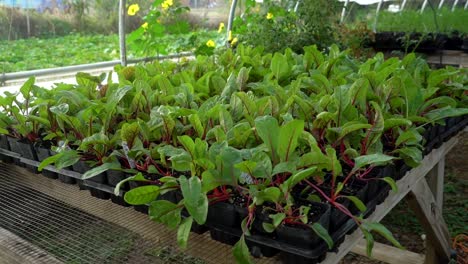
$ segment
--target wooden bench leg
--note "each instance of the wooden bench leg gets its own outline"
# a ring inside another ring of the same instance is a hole
[[[407,198],[409,205],[415,213],[427,235],[427,251],[425,264],[448,263],[451,255],[450,237],[449,232],[442,215],[441,205],[443,201],[435,199],[431,189],[425,179],[422,179],[413,187]],[[443,173],[443,168],[441,169],[445,162],[441,162],[432,169]],[[432,181],[430,182],[442,183],[443,188],[443,177],[440,181],[441,174],[437,173],[438,180]],[[436,186],[435,186],[434,190],[436,190],[435,194],[439,197],[441,197],[440,192],[441,188]]]

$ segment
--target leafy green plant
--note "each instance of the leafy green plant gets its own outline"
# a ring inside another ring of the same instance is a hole
[[[402,60],[395,58],[385,60],[381,53],[363,62],[354,59],[333,44],[325,55],[315,46],[304,47],[304,54],[297,54],[288,49],[281,53],[267,53],[261,48],[253,48],[239,44],[235,51],[229,50],[210,56],[197,56],[194,60],[178,63],[167,61],[127,67],[116,66],[120,83],[113,83],[110,79],[104,84],[104,76],[77,75],[78,85],[54,87],[50,92],[34,88],[30,101],[34,111],[20,113],[35,121],[42,120],[40,137],[52,140],[58,154],[42,162],[41,168],[51,163],[62,169],[80,160],[94,161],[93,166],[82,178],[88,179],[108,170],[120,170],[131,174],[116,186],[116,196],[125,183],[133,182],[134,186],[123,195],[126,202],[135,205],[148,205],[150,218],[178,230],[178,243],[185,248],[192,225],[210,224],[209,212],[218,204],[234,206],[243,222],[237,224],[241,238],[233,249],[238,262],[249,263],[248,238],[261,228],[268,233],[290,226],[311,230],[332,248],[331,230],[312,219],[310,213],[315,209],[311,202],[323,203],[355,222],[365,235],[370,253],[374,241],[373,234],[378,233],[397,246],[401,246],[383,225],[367,221],[363,216],[367,210],[366,201],[357,194],[368,182],[384,181],[396,192],[395,175],[374,175],[375,171],[393,163],[417,167],[422,158],[424,128],[432,124],[441,124],[447,117],[468,115],[465,70],[451,68],[432,70],[423,61],[410,54]],[[7,115],[0,116],[0,124],[14,129],[15,113],[9,109],[17,107],[11,98],[0,102]]]

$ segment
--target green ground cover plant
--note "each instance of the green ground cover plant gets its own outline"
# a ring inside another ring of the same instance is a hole
[[[63,37],[45,39],[31,38],[12,41],[0,41],[0,71],[5,73],[30,70],[74,65],[106,61],[115,60],[119,59],[119,44],[117,35],[85,35],[73,34]],[[215,31],[202,31],[198,31],[176,36],[172,35],[166,35],[159,40],[160,44],[168,46],[165,53],[174,53],[184,51],[194,51],[193,47],[195,43],[202,42],[205,46],[205,42],[219,34]],[[143,55],[154,56],[158,55],[157,50],[151,50],[144,53],[140,52],[129,47],[129,57],[143,57]]]
[[[250,263],[247,237],[261,231],[271,238],[287,227],[301,228],[326,241],[329,247],[334,246],[329,234],[332,229],[314,218],[320,208],[316,203],[326,204],[357,224],[367,238],[369,255],[374,241],[373,234],[377,233],[397,246],[401,246],[384,225],[365,220],[366,198],[359,198],[353,182],[388,184],[396,192],[395,180],[389,175],[374,176],[374,172],[385,165],[396,164],[417,167],[422,160],[425,141],[422,135],[429,124],[444,123],[445,118],[468,114],[466,89],[468,81],[465,69],[450,68],[431,70],[425,61],[411,54],[401,60],[394,58],[385,61],[382,53],[362,63],[332,45],[327,53],[320,52],[316,46],[305,47],[302,55],[287,49],[281,53],[267,53],[260,47],[255,48],[239,45],[236,50],[220,50],[210,56],[198,56],[193,60],[178,63],[167,61],[127,67],[115,66],[120,80],[115,84],[104,75],[96,77],[81,73],[77,75],[77,85],[60,84],[49,91],[34,85],[34,79],[28,80],[20,90],[21,99],[15,94],[8,93],[0,99],[0,133],[31,143],[51,145],[57,154],[43,161],[39,170],[52,163],[59,168],[65,168],[79,161],[87,162],[92,168],[82,176],[85,181],[110,170],[125,172],[128,177],[117,185],[116,192],[128,181],[138,185],[125,193],[124,200],[132,205],[148,205],[150,219],[178,229],[177,238],[180,246],[186,247],[191,227],[210,221],[209,211],[218,203],[230,204],[239,208],[242,221],[234,224],[243,233],[232,251],[239,263]],[[171,195],[172,199],[159,199]]]

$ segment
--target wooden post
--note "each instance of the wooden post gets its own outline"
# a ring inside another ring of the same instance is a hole
[[[451,255],[450,234],[443,218],[442,212],[439,208],[430,188],[427,182],[423,179],[414,186],[407,198],[409,205],[416,215],[427,235],[427,250],[425,264],[448,263]]]
[[[427,177],[427,182],[429,186],[436,201],[436,204],[438,208],[442,211],[443,205],[443,193],[445,165],[445,157],[443,157],[434,167],[428,174]]]

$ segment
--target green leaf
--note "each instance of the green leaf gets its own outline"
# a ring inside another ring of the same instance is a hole
[[[140,126],[137,121],[132,123],[124,123],[121,130],[121,139],[126,142],[127,142],[129,148],[132,149],[133,146],[135,141],[139,135],[140,131]]]
[[[390,242],[395,246],[401,249],[405,248],[394,238],[392,234],[386,227],[379,223],[375,222],[363,222],[361,226],[370,232],[372,231],[376,232],[380,235],[382,236]]]
[[[312,64],[315,64],[316,67],[320,66],[323,63],[324,59],[323,54],[318,50],[316,45],[312,45],[314,46],[308,46],[303,48],[304,50],[304,65],[307,70],[311,68]]]
[[[362,228],[361,229],[365,237],[367,244],[366,250],[368,258],[369,257],[371,257],[372,250],[374,245],[374,239],[371,233],[368,231]]]
[[[155,200],[158,196],[160,192],[160,188],[159,186],[151,185],[146,185],[148,186],[143,186],[132,189],[125,193],[124,198],[124,199],[128,204],[135,205],[142,205],[147,204]]]
[[[195,151],[195,144],[192,138],[186,135],[184,135],[178,137],[179,142],[184,146],[185,150],[187,150],[192,156],[192,158],[196,158],[194,157]]]
[[[105,163],[97,167],[95,167],[88,171],[82,175],[81,179],[84,180],[94,177],[108,170],[120,169],[121,167],[120,163],[116,162],[111,162],[113,163]]]
[[[414,128],[405,131],[399,135],[396,141],[396,146],[400,146],[403,142],[404,143],[407,145],[414,145],[418,144],[422,141],[422,137],[420,133]]]
[[[354,196],[341,196],[343,197],[350,200],[358,209],[359,211],[364,212],[367,210],[367,209],[363,202],[358,198]]]
[[[394,157],[383,154],[377,153],[378,154],[373,154],[360,156],[355,159],[355,163],[354,167],[352,171],[354,172],[358,170],[363,167],[370,165],[384,165],[388,163],[392,160],[394,159]]]
[[[271,65],[270,68],[274,75],[278,81],[283,79],[285,78],[289,75],[290,71],[289,65],[286,56],[280,53],[275,53],[271,61]]]
[[[397,149],[396,151],[405,162],[405,163],[414,168],[414,167],[418,167],[422,160],[422,151],[416,147],[404,147],[406,148]]]
[[[192,126],[195,130],[198,136],[198,137],[202,138],[204,136],[205,130],[205,129],[202,124],[200,118],[198,114],[193,114],[189,116],[189,120]]]
[[[56,162],[63,154],[59,153],[58,154],[51,156],[43,160],[40,164],[38,168],[38,171],[42,171],[45,167]],[[8,135],[8,130],[7,133]]]
[[[243,172],[247,173],[248,174],[252,174],[255,169],[257,166],[257,162],[249,160],[247,160],[240,163],[235,164],[234,167],[239,169]]]
[[[360,123],[356,121],[352,121],[347,123],[346,123],[342,126],[341,131],[340,131],[338,140],[340,140],[345,137],[349,134],[355,131],[356,131],[373,127],[369,124]]]
[[[440,108],[430,111],[423,116],[427,118],[432,122],[442,119],[446,118],[451,117],[459,116],[468,114],[468,108],[459,108],[443,107],[445,108]]]
[[[290,177],[283,183],[285,187],[289,190],[290,190],[297,184],[303,180],[309,177],[314,174],[317,170],[317,168],[315,167],[310,167],[310,168],[300,171],[296,173]]]
[[[177,241],[180,247],[184,249],[187,247],[187,244],[189,236],[193,221],[193,217],[188,217],[184,219],[180,225],[177,232]]]
[[[262,225],[263,228],[266,232],[271,233],[275,231],[276,227],[272,224],[265,222],[263,222]]]
[[[370,128],[369,139],[367,143],[367,149],[368,149],[373,145],[376,143],[381,141],[381,136],[384,130],[384,119],[381,108],[376,102],[372,101],[370,102],[375,112],[373,123],[373,126]]]
[[[239,238],[241,239],[234,245],[233,250],[233,254],[237,263],[242,264],[249,264],[253,263],[250,258],[250,253],[247,245],[245,241],[245,235],[243,235]]]
[[[200,180],[198,177],[194,176],[187,180],[188,179],[184,176],[179,177],[179,181],[183,197],[184,197],[184,204],[187,210],[197,223],[201,225],[205,223],[208,211],[208,199],[205,193],[202,192],[202,185]]]
[[[20,89],[20,92],[26,100],[27,99],[30,97],[30,94],[35,82],[35,78],[36,77],[32,76],[22,85]]]
[[[315,233],[326,242],[330,250],[333,246],[333,240],[326,229],[320,224],[318,223],[313,223],[311,226]]]
[[[117,184],[114,190],[114,194],[117,196],[119,195],[121,186],[125,183],[129,181],[147,181],[142,174],[143,173],[138,173],[134,176],[132,176],[121,181]]]
[[[42,169],[51,164],[54,164],[57,169],[61,169],[65,168],[74,164],[80,160],[80,157],[76,151],[72,150],[67,150],[47,158],[41,162],[38,168],[39,171],[42,171]]]
[[[398,192],[398,188],[396,184],[396,183],[393,178],[389,177],[385,177],[381,179],[386,182],[387,182],[390,186],[393,192],[397,193]]]
[[[256,197],[257,199],[257,205],[260,205],[264,203],[262,202],[269,201],[275,203],[276,203],[279,201],[281,194],[281,192],[279,188],[277,187],[268,187],[258,193]]]
[[[290,162],[282,162],[278,164],[273,168],[272,174],[275,175],[282,173],[294,173],[296,170],[296,166],[294,163]]]
[[[389,118],[384,120],[384,130],[386,130],[390,129],[394,127],[407,127],[412,125],[412,123],[410,120],[403,118]]]
[[[288,161],[292,154],[295,150],[297,146],[299,137],[302,133],[304,129],[304,120],[293,120],[280,128],[280,132],[277,145],[278,145],[278,153],[280,157],[280,161],[284,162]]]
[[[276,161],[280,158],[277,155],[278,149],[278,145],[280,130],[277,119],[271,116],[263,116],[255,119],[255,127],[257,132],[259,136],[262,140],[267,146],[270,151],[270,155],[271,155],[273,160]]]
[[[149,207],[149,216],[151,220],[164,224],[170,228],[173,229],[177,227],[181,221],[181,215],[182,207],[179,206],[169,201],[165,200],[152,201]]]
[[[272,222],[274,227],[278,227],[286,217],[286,214],[284,213],[278,213],[276,214],[272,214],[268,216],[273,220]]]

